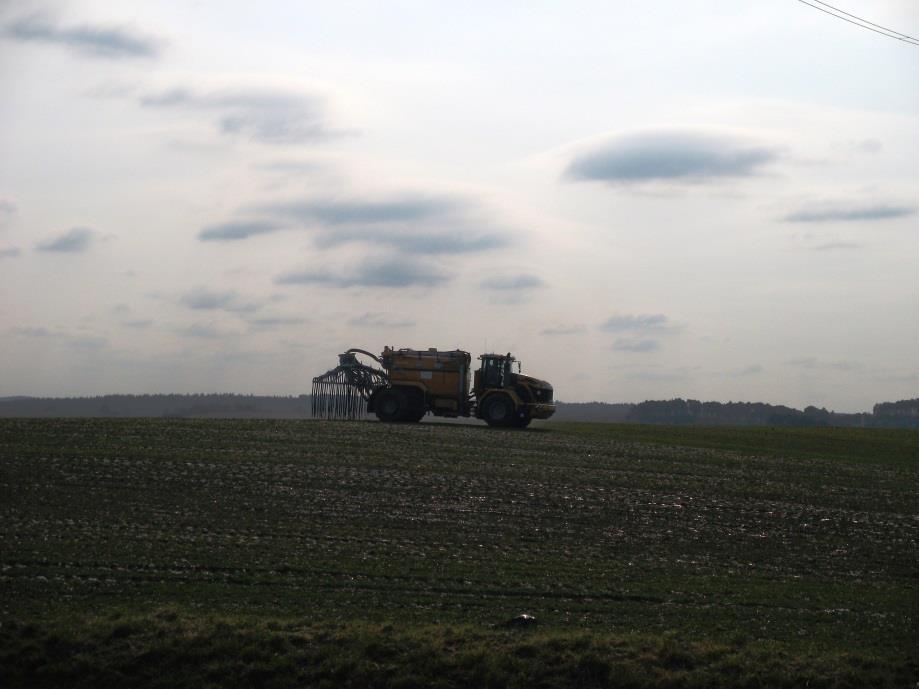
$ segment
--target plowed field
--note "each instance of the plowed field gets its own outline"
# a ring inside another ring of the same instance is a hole
[[[866,431],[851,442],[879,450],[848,457],[836,440],[818,453],[787,429],[772,444],[751,435],[762,451],[744,451],[744,431],[738,429],[731,449],[692,447],[692,431],[678,444],[655,443],[627,427],[560,425],[515,432],[461,425],[266,421],[11,420],[0,422],[0,621],[71,619],[117,611],[136,614],[163,608],[253,617],[411,625],[471,625],[485,629],[523,612],[537,616],[541,629],[569,629],[628,634],[669,634],[688,639],[771,641],[826,650],[866,649],[897,662],[916,660],[919,588],[919,452],[911,432]]]

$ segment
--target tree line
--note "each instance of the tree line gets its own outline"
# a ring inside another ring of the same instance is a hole
[[[745,402],[702,402],[698,400],[677,398],[669,400],[646,401],[638,404],[580,403],[557,402],[556,421],[612,422],[689,425],[790,426],[810,427],[831,426],[852,427],[919,428],[919,398],[875,404],[871,413],[840,413],[813,406],[800,410],[788,406]],[[110,395],[91,397],[56,398],[19,397],[0,398],[0,418],[23,417],[87,417],[236,418],[300,419],[310,417],[310,399],[309,395],[291,396],[268,396],[216,393],[212,394],[184,394]]]

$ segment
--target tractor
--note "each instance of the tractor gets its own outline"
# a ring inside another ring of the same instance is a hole
[[[427,414],[442,417],[474,417],[482,419],[491,426],[524,428],[534,419],[547,419],[554,414],[553,388],[548,382],[521,374],[521,364],[510,354],[484,354],[479,357],[480,366],[474,371],[470,390],[471,355],[463,350],[411,349],[386,347],[379,357],[361,349],[350,349],[339,355],[339,366],[313,379],[312,410],[314,417],[354,419],[373,412],[381,422],[419,422]],[[360,362],[358,354],[373,359],[377,367]]]

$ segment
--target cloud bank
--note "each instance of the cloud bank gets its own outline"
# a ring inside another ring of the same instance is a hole
[[[641,353],[657,351],[660,347],[660,341],[653,339],[625,338],[618,338],[612,345],[613,351]]]
[[[254,236],[271,233],[284,229],[283,225],[277,223],[265,221],[241,221],[237,222],[228,222],[207,227],[199,231],[198,238],[203,241],[227,241],[242,240]]]
[[[260,329],[276,329],[282,327],[296,325],[301,325],[307,323],[307,319],[299,317],[271,316],[250,319],[246,322],[253,328]]]
[[[520,274],[511,276],[500,276],[487,279],[481,282],[480,285],[483,289],[499,291],[523,291],[546,287],[545,282],[540,278],[536,276],[528,274]]]
[[[849,250],[861,248],[861,245],[853,242],[835,241],[831,241],[814,246],[812,250],[819,251]]]
[[[728,370],[725,375],[732,378],[740,378],[759,375],[765,371],[764,367],[759,364],[752,364],[745,367],[737,369]]]
[[[350,243],[361,243],[386,247],[412,254],[458,254],[480,252],[502,248],[511,244],[507,233],[490,227],[475,217],[474,204],[449,197],[415,194],[372,200],[346,199],[294,201],[260,205],[256,210],[261,213],[295,223],[311,232],[317,245],[323,249]]]
[[[40,15],[34,15],[10,22],[3,28],[3,35],[16,41],[42,43],[58,45],[79,54],[95,58],[115,59],[156,57],[160,51],[159,43],[151,38],[143,36],[125,28],[88,24],[66,27],[58,26],[47,18]]]
[[[274,281],[280,285],[318,285],[342,289],[358,287],[400,288],[419,287],[435,287],[450,280],[451,276],[426,264],[401,258],[367,259],[353,269],[340,272],[333,272],[326,269],[297,271],[289,272],[281,275]]]
[[[612,316],[600,326],[600,329],[609,332],[639,331],[656,330],[662,329],[668,327],[668,318],[663,314],[626,314]]]
[[[15,203],[6,199],[0,198],[0,228],[4,227],[8,223],[15,214],[17,209]]]
[[[235,312],[251,312],[259,309],[260,305],[244,301],[235,291],[212,291],[205,288],[197,288],[182,295],[180,300],[181,304],[192,310],[219,310]]]
[[[584,333],[588,329],[583,325],[557,325],[541,330],[540,334],[548,336],[564,336]]]
[[[394,223],[407,223],[428,220],[448,215],[458,207],[458,202],[452,199],[419,195],[415,196],[407,196],[381,200],[358,200],[354,199],[293,202],[263,206],[267,212],[283,215],[307,222],[316,222],[330,226]]]
[[[72,253],[81,253],[87,251],[95,240],[95,234],[91,229],[83,227],[75,227],[64,233],[40,243],[36,246],[37,250],[45,252]]]
[[[417,324],[413,319],[394,316],[389,314],[367,312],[359,316],[349,319],[348,324],[357,327],[380,328],[406,328],[413,327]]]
[[[194,110],[213,113],[216,117],[216,125],[221,134],[241,136],[260,143],[281,145],[324,141],[340,136],[341,132],[329,128],[325,122],[322,99],[314,94],[291,90],[246,87],[208,91],[178,87],[142,96],[139,101],[141,106],[151,108]]]
[[[856,222],[867,221],[891,220],[911,216],[917,212],[917,206],[878,204],[872,204],[856,206],[844,204],[825,204],[804,209],[785,215],[782,221],[798,223]]]
[[[471,202],[444,196],[420,194],[408,194],[379,199],[311,199],[262,203],[243,212],[255,216],[205,227],[197,234],[200,241],[237,241],[284,230],[300,230],[308,232],[319,249],[327,249],[349,244],[359,244],[396,250],[404,254],[451,255],[491,251],[510,246],[511,240],[508,232],[494,227],[486,220],[481,220],[478,207]]]
[[[821,370],[850,372],[863,370],[863,365],[857,362],[845,361],[827,361],[811,357],[801,357],[784,361],[785,365],[811,371]]]
[[[673,334],[677,329],[664,314],[619,314],[609,318],[599,326],[600,330],[621,335],[613,342],[612,347],[613,351],[632,353],[646,353],[658,351],[662,345],[657,337]]]
[[[181,337],[187,338],[204,339],[216,339],[224,336],[226,334],[211,324],[203,324],[197,323],[188,326],[175,329],[174,332]]]
[[[616,184],[631,184],[660,181],[669,182],[695,183],[750,176],[757,173],[765,165],[777,159],[777,152],[769,148],[754,145],[727,134],[719,134],[706,131],[661,129],[656,131],[620,134],[595,147],[576,156],[571,160],[565,172],[565,178],[577,181],[598,181]]]

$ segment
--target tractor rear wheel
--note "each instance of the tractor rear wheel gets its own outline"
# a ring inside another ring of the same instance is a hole
[[[402,421],[407,407],[407,401],[405,396],[400,390],[393,388],[389,388],[380,392],[375,400],[374,407],[376,415],[380,421],[391,423],[394,422]]]
[[[513,401],[507,395],[501,394],[496,394],[488,398],[485,403],[482,414],[484,419],[490,426],[505,427],[513,424],[515,419],[515,413]]]

